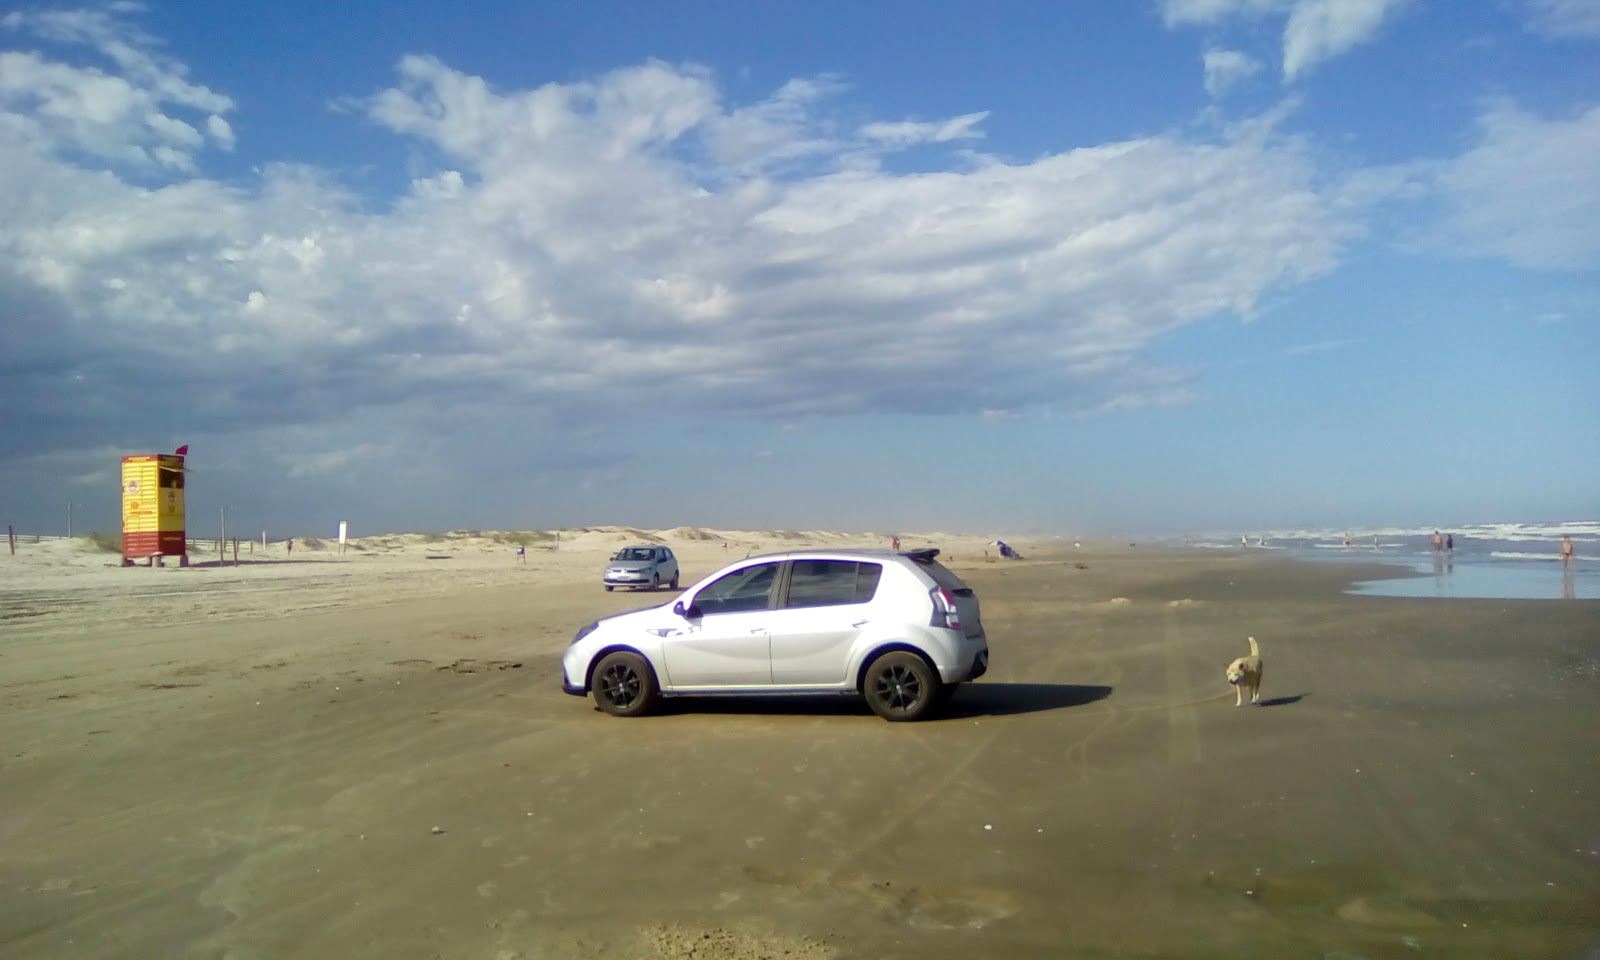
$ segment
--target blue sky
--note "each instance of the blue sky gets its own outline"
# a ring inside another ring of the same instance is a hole
[[[22,6],[0,16],[0,512],[21,530],[38,531],[116,527],[119,456],[190,445],[190,530],[207,536],[224,504],[236,528],[281,535],[465,528],[541,528],[591,524],[1106,534],[1579,519],[1597,514],[1600,467],[1600,4],[1591,0],[1167,0],[1065,3],[508,3]]]

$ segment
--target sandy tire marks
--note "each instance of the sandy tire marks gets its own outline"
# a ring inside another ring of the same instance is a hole
[[[1186,645],[1178,621],[1177,609],[1169,605],[1164,616],[1164,658],[1166,670],[1166,686],[1172,702],[1167,711],[1169,732],[1168,743],[1168,759],[1175,764],[1204,762],[1204,754],[1199,733],[1199,722],[1193,699],[1185,650]]]

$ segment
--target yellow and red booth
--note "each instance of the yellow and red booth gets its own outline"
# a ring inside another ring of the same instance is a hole
[[[134,561],[154,557],[178,557],[181,565],[187,565],[184,495],[184,454],[131,455],[122,457],[122,556],[124,566]]]

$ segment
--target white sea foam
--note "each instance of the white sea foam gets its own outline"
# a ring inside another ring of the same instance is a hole
[[[1254,545],[1258,535],[1269,541],[1293,541],[1298,543],[1332,541],[1321,545],[1342,547],[1345,539],[1349,538],[1352,547],[1371,547],[1372,538],[1377,537],[1381,547],[1402,547],[1407,545],[1396,538],[1429,538],[1435,532],[1452,534],[1457,543],[1468,540],[1540,543],[1555,543],[1568,535],[1577,543],[1600,543],[1600,520],[1577,521],[1521,523],[1487,523],[1414,527],[1397,526],[1243,531]],[[1241,531],[1207,533],[1206,539],[1238,541]]]

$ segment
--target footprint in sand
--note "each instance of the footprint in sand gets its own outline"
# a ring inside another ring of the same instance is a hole
[[[754,957],[789,957],[798,960],[829,960],[837,955],[836,949],[827,943],[809,937],[789,935],[776,931],[752,928],[697,928],[679,924],[663,924],[642,929],[639,936],[643,947],[664,960],[741,960]]]
[[[848,899],[865,903],[882,915],[898,922],[924,929],[981,929],[993,922],[1013,916],[1021,911],[1021,904],[1013,894],[996,888],[972,886],[931,889],[909,884],[901,885],[856,874],[835,875],[823,870],[790,871],[766,865],[754,864],[744,868],[744,875],[751,880],[796,891],[824,890]]]
[[[1399,901],[1373,897],[1355,897],[1340,905],[1336,912],[1341,920],[1362,926],[1391,930],[1415,930],[1437,927],[1441,921],[1422,910]]]

